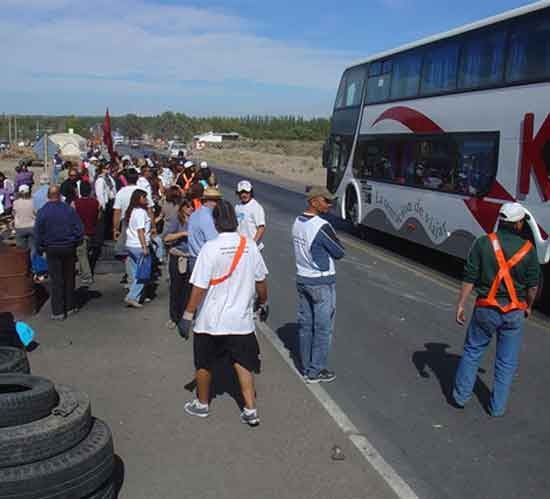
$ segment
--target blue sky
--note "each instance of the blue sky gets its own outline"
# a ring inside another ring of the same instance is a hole
[[[0,0],[0,45],[3,49],[2,76],[0,80],[0,113],[101,114],[107,105],[113,114],[153,114],[169,110],[195,115],[298,114],[309,116],[329,116],[339,78],[346,66],[371,54],[529,3],[523,0],[331,0],[212,0],[208,2],[170,0]]]

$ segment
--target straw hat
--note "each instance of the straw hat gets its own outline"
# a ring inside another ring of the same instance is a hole
[[[215,188],[217,187],[208,186],[204,191],[202,197],[202,199],[207,200],[218,200],[222,198],[223,196],[219,189]]]

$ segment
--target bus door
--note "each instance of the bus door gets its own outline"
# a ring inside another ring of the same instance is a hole
[[[330,134],[324,146],[323,155],[323,165],[327,170],[327,188],[332,192],[336,192],[345,172],[352,148],[361,112],[361,108],[363,101],[367,67],[364,65],[351,68],[345,71],[341,79],[332,117]]]
[[[353,135],[331,135],[325,144],[324,149],[324,165],[327,169],[327,189],[331,192],[336,192],[345,172],[350,155],[353,143]]]

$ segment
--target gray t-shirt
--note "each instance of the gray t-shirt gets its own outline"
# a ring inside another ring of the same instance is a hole
[[[169,221],[166,229],[165,230],[165,235],[170,234],[181,232],[187,232],[188,228],[187,223],[182,224],[177,216]],[[170,248],[175,248],[183,252],[188,253],[188,240],[187,236],[186,236],[170,244]]]

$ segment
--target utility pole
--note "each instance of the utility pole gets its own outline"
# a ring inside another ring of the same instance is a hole
[[[8,131],[9,143],[11,147],[12,141],[12,136],[11,121],[11,117],[12,116],[8,115]]]
[[[44,171],[48,176],[48,142],[49,140],[47,130],[44,136]]]

